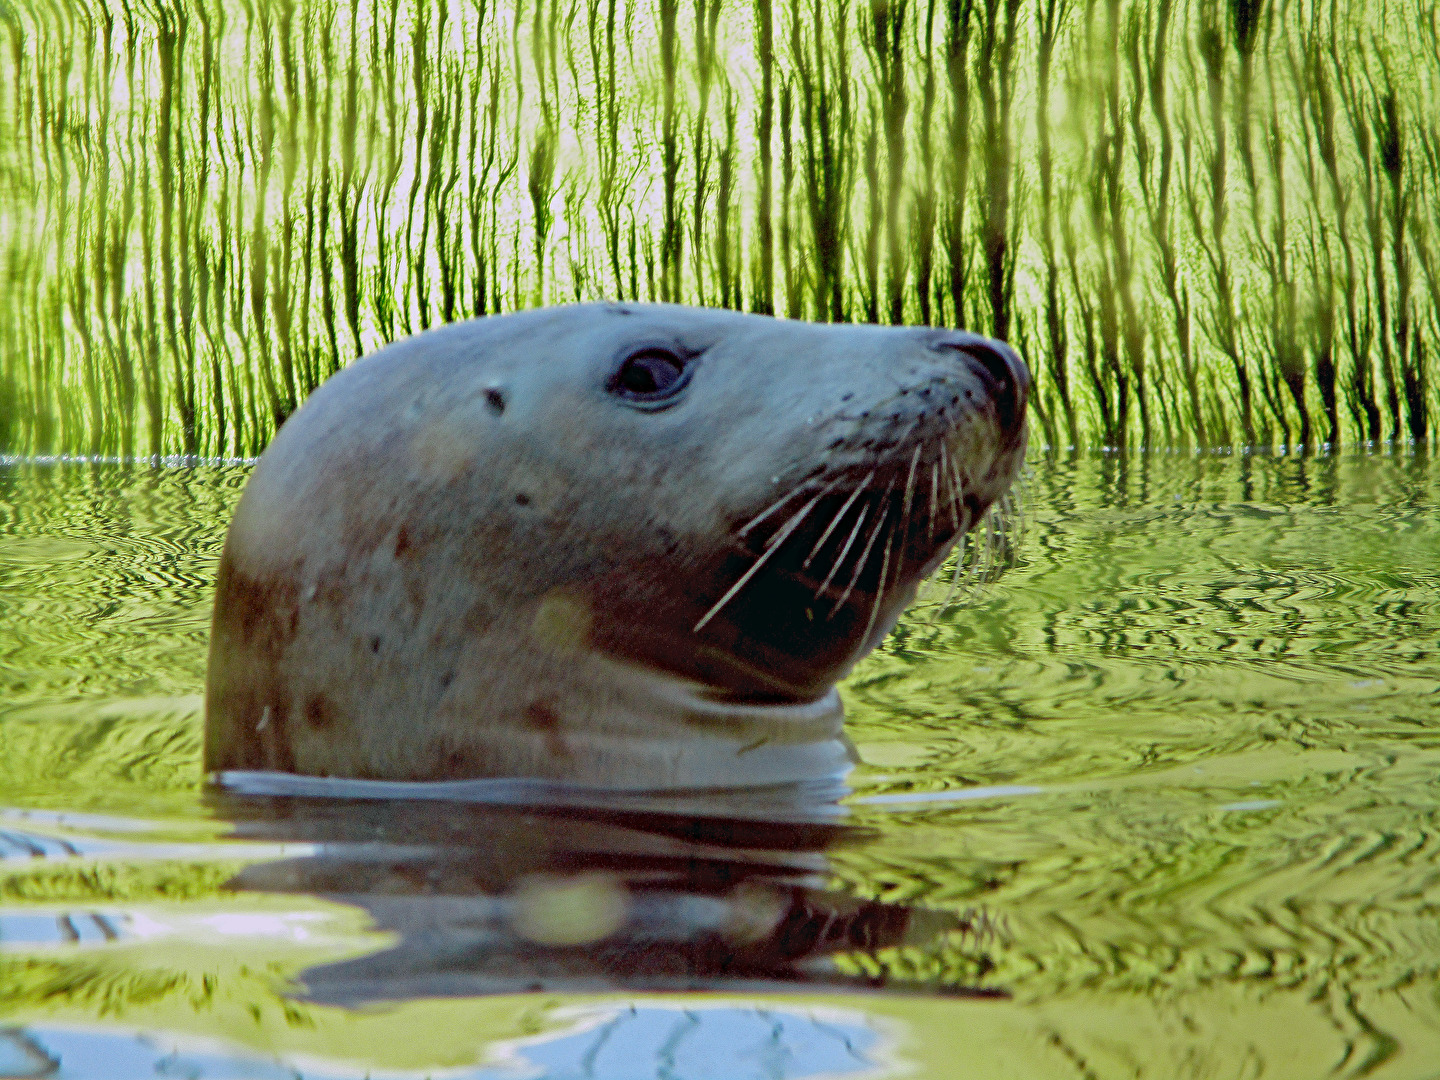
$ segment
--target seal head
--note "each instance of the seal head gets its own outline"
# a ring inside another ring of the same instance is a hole
[[[206,768],[403,780],[519,775],[626,789],[764,784],[836,774],[847,762],[835,682],[888,633],[922,581],[1012,481],[1023,461],[1028,371],[1009,346],[959,330],[807,324],[675,305],[578,305],[457,323],[395,343],[335,374],[283,427],[250,476],[226,541],[218,578],[207,689]]]

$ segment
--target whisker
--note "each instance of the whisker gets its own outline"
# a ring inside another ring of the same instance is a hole
[[[830,585],[854,542],[870,510],[869,504],[863,506],[855,524],[826,577],[817,590],[816,596],[817,600]]]
[[[959,587],[969,536],[965,527],[969,522],[960,516],[961,511],[957,508],[962,505],[963,483],[953,465],[947,461],[949,467],[947,478],[950,490],[952,515],[954,515],[959,537],[955,550],[956,561],[951,577],[951,582],[937,616],[944,613],[950,606]]]
[[[1023,489],[1008,491],[1002,499],[1003,517],[1008,545],[1012,552],[1020,548],[1024,543],[1026,519],[1022,511],[1024,495]]]
[[[810,487],[814,482],[813,478],[807,478],[791,488],[782,496],[748,522],[737,531],[736,536],[743,538],[749,531],[763,522],[772,514],[796,495]]]
[[[800,511],[795,514],[767,545],[764,551],[750,567],[702,617],[694,626],[692,632],[698,632],[713,618],[768,561],[781,548],[784,540],[797,529],[823,494],[822,492],[812,498],[810,502]]]
[[[908,525],[914,491],[915,476],[921,452],[921,446],[917,444],[913,451],[905,489],[899,526],[902,536],[906,531]]]
[[[969,513],[964,504],[964,482],[952,461],[947,479],[950,490],[950,496],[951,514],[957,531],[965,532],[970,524]]]
[[[955,548],[955,564],[948,589],[937,613],[937,618],[945,613],[950,607],[958,590],[962,567],[964,563],[965,553],[969,538],[968,533],[961,533]]]
[[[797,519],[803,520],[826,494],[838,484],[841,478],[837,476],[828,484],[817,493],[779,530],[766,543],[765,548],[768,550],[789,535],[793,530],[794,525],[798,523]]]
[[[995,504],[992,504],[987,510],[983,518],[985,528],[983,549],[977,553],[977,557],[973,562],[968,576],[972,585],[976,585],[983,580],[990,567],[994,565],[996,558],[996,543]]]
[[[801,570],[808,570],[816,556],[844,516],[874,478],[875,470],[872,470],[847,499],[833,518],[801,565]]]
[[[946,443],[942,439],[940,464],[942,472],[947,480],[949,491],[950,512],[955,529],[959,531],[962,527],[958,509],[959,493],[956,489],[956,479],[954,467],[949,457]]]
[[[887,505],[872,527],[863,550],[857,560],[849,582],[827,617],[833,617],[844,604],[857,584],[861,574],[868,561],[869,554],[882,528],[888,521],[888,507]]]
[[[904,525],[904,519],[902,515],[899,527],[887,531],[886,543],[882,557],[877,590],[866,626],[861,636],[861,642],[867,641],[877,619],[879,608],[882,603],[889,565],[891,548],[897,532],[902,532]],[[903,557],[903,549],[900,556]]]
[[[929,503],[927,540],[933,540],[935,533],[939,488],[939,469],[938,462],[932,462],[931,469],[931,486]]]
[[[889,514],[888,498],[894,486],[893,477],[880,501],[883,512],[876,520],[862,552],[857,561],[849,583],[830,613],[832,617],[842,607],[857,583],[883,525],[888,522]]]
[[[896,575],[898,575],[905,556],[913,507],[913,496],[915,492],[915,478],[922,447],[917,444],[914,449],[905,489],[900,516],[895,530],[887,540],[886,552],[882,567],[881,579],[882,587],[889,561],[890,544],[898,533],[900,542],[896,549]]]

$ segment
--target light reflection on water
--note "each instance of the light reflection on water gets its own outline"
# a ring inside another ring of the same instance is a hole
[[[877,1052],[883,1036],[860,1015],[833,1010],[808,1012],[716,1005],[689,1006],[585,1009],[560,1031],[489,1046],[490,1064],[435,1073],[374,1071],[366,1065],[308,1059],[268,1059],[222,1043],[146,1033],[42,1027],[0,1029],[0,1076],[20,1078],[151,1080],[156,1077],[178,1077],[187,1080],[403,1080],[522,1080],[628,1080],[684,1078],[695,1080],[803,1080],[808,1077],[872,1076],[886,1064]],[[657,1062],[653,1070],[641,1062]]]
[[[1440,466],[1408,456],[1305,460],[1171,456],[1036,464],[1029,482],[1024,541],[1004,576],[947,613],[922,605],[844,687],[851,733],[863,754],[844,836],[680,834],[651,822],[472,816],[462,836],[389,835],[241,822],[203,795],[199,781],[199,701],[213,566],[246,469],[10,464],[0,467],[0,807],[0,963],[0,1075],[20,1071],[31,1042],[64,1059],[60,1076],[129,1076],[84,1070],[85,1053],[151,1070],[179,1044],[168,1075],[284,1076],[505,1076],[495,1048],[526,1046],[529,1074],[700,1077],[781,1016],[789,1071],[756,1063],[754,1076],[851,1075],[828,1058],[842,1029],[866,1071],[892,1060],[875,1031],[896,1031],[894,1057],[932,1076],[1431,1076],[1440,1057]],[[567,882],[579,875],[583,888],[555,894],[591,921],[565,954],[517,949],[511,909],[440,904],[461,895],[512,905],[525,881]],[[717,1041],[665,1058],[665,1034],[685,1011],[652,996],[657,968],[683,954],[686,980],[751,1002],[695,1009]],[[758,911],[851,932],[859,902],[879,902],[866,932],[799,955],[796,937],[770,937],[797,955],[758,952],[728,919]],[[589,924],[626,944],[602,964],[584,936]],[[603,1028],[616,1072],[581,1046]],[[614,887],[643,918],[611,918]],[[365,856],[370,894],[345,896]],[[645,979],[637,962],[643,926],[652,926]],[[941,994],[978,987],[1004,995],[988,999]],[[813,1020],[838,999],[847,1019]],[[620,1002],[641,1004],[611,1029]]]

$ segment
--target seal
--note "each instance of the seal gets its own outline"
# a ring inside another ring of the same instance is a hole
[[[215,772],[264,770],[387,781],[523,777],[597,787],[650,790],[791,783],[841,775],[851,759],[836,682],[889,632],[923,580],[1011,483],[1023,461],[1029,372],[1008,345],[959,330],[811,324],[687,306],[590,304],[541,309],[448,325],[387,346],[334,375],[286,422],[253,470],[233,518],[219,566],[206,691],[205,767]]]

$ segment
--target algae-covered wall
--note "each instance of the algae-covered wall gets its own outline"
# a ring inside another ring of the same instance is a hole
[[[385,341],[441,322],[544,303],[607,297],[721,305],[794,317],[964,325],[1016,342],[1037,372],[1037,440],[1052,445],[1310,445],[1433,438],[1440,288],[1440,11],[1432,0],[874,0],[156,0],[9,1],[0,11],[0,451],[251,455],[329,372]]]

